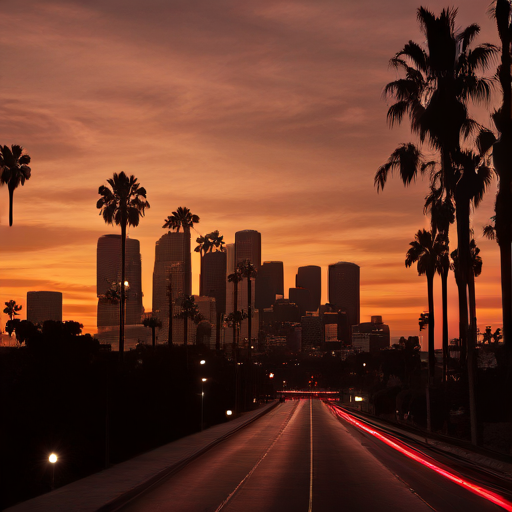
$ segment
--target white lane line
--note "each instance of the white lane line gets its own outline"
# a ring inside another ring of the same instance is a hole
[[[281,430],[279,434],[265,453],[258,461],[248,474],[245,476],[237,486],[219,506],[215,512],[220,512],[228,503],[236,493],[239,489],[245,482],[254,472],[260,464],[277,442],[280,438],[284,432],[293,421],[301,408],[304,402],[300,401],[297,405],[292,415]]]
[[[312,400],[310,397],[310,484],[309,503],[308,512],[312,512],[313,487],[313,434],[312,411]]]

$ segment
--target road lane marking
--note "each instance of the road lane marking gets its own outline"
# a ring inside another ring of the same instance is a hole
[[[264,454],[250,471],[240,482],[237,486],[219,506],[214,512],[220,512],[229,502],[232,498],[247,480],[254,472],[257,468],[274,446],[288,427],[293,421],[301,408],[304,402],[300,401],[295,408],[292,414],[287,419],[284,427],[280,431],[278,435],[271,445]]]
[[[310,484],[309,503],[308,512],[312,512],[313,485],[313,434],[312,411],[312,401],[310,397]]]

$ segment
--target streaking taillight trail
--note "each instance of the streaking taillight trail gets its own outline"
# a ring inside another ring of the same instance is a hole
[[[402,445],[402,446],[390,436],[376,430],[335,406],[327,404],[335,414],[360,429],[365,431],[406,456],[416,461],[448,479],[475,494],[486,499],[508,511],[512,512],[512,503],[499,495],[476,484],[464,479],[453,473],[436,465],[412,450]]]

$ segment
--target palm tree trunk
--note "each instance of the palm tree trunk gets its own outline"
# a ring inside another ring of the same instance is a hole
[[[185,290],[184,294],[187,296],[192,296],[192,286],[191,263],[191,238],[190,229],[187,225],[184,229],[184,246],[185,268],[185,284],[184,286]]]
[[[124,344],[124,334],[125,312],[125,263],[126,231],[126,221],[122,221],[121,224],[121,292],[120,317],[119,345],[119,356],[121,361],[123,360]]]
[[[251,347],[252,343],[252,280],[250,276],[248,278],[248,358],[250,362],[252,355],[252,351]]]
[[[188,343],[188,317],[189,316],[185,315],[184,320],[184,346],[186,347]]]
[[[152,326],[152,346],[153,350],[155,349],[156,345],[156,327],[154,326]]]
[[[476,408],[476,395],[475,391],[476,379],[476,356],[475,352],[476,342],[476,305],[475,294],[474,275],[471,270],[469,278],[468,286],[470,313],[470,326],[468,336],[468,356],[467,360],[468,382],[468,388],[470,408],[470,415],[471,437],[472,444],[477,445],[479,444]]]
[[[442,336],[443,364],[443,381],[447,380],[448,359],[449,355],[448,325],[448,281],[449,267],[446,267],[441,270],[442,292],[442,313],[443,317]]]
[[[9,226],[11,227],[13,223],[13,199],[14,189],[13,185],[12,187],[10,181],[8,186],[9,198]]]
[[[428,374],[426,395],[427,405],[427,430],[432,432],[431,409],[431,387],[434,379],[435,369],[434,337],[434,328],[435,324],[434,317],[433,282],[434,277],[433,272],[431,273],[427,273],[427,282],[428,300],[429,312],[428,335]]]
[[[199,295],[202,296],[203,296],[204,292],[203,287],[204,289],[203,280],[203,253],[204,252],[200,251],[200,290]]]

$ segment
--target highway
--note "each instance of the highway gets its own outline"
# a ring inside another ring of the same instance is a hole
[[[296,400],[283,403],[261,418],[213,448],[123,507],[123,512],[162,511],[189,512],[277,511],[282,512],[374,511],[455,512],[481,512],[507,510],[508,503],[499,506],[467,489],[455,477],[454,481],[404,454],[374,436],[333,413],[327,405],[318,400]],[[447,460],[443,460],[441,467],[446,471]]]

